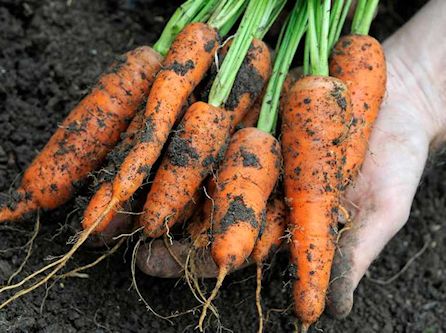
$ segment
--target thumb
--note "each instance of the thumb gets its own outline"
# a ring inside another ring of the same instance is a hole
[[[355,209],[352,225],[346,228],[339,241],[332,268],[332,280],[328,297],[328,306],[331,313],[338,318],[343,318],[350,313],[353,303],[353,293],[372,261],[376,258],[388,241],[398,232],[408,219],[412,202],[421,177],[428,154],[429,146],[428,135],[424,132],[416,113],[409,108],[394,107],[387,105],[382,109],[375,126],[369,145],[369,149],[356,185],[348,190],[345,201],[353,205]]]

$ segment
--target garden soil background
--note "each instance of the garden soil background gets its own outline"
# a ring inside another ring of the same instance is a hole
[[[7,193],[17,178],[49,138],[59,124],[115,56],[136,46],[153,43],[179,1],[51,0],[0,0],[0,191]],[[446,207],[446,171],[444,154],[432,156],[417,194],[409,222],[397,235],[370,269],[370,276],[376,279],[387,279],[400,271],[408,261],[424,247],[423,251],[403,274],[390,284],[379,285],[364,277],[355,295],[355,304],[351,315],[343,321],[336,321],[325,315],[315,327],[327,332],[446,332]],[[193,332],[199,312],[184,315],[167,322],[148,312],[131,287],[130,257],[134,241],[88,272],[89,277],[67,279],[37,290],[0,311],[0,332]],[[255,281],[253,267],[229,276],[216,303],[220,311],[223,326],[235,332],[256,332],[257,318],[254,301]],[[75,209],[74,201],[57,210],[40,214],[41,230],[34,244],[32,254],[20,278],[42,266],[48,257],[60,255],[68,250],[67,239],[80,229],[77,214],[67,215]],[[293,330],[291,314],[286,254],[280,254],[274,260],[264,279],[263,306],[268,315],[266,332],[289,332]],[[164,280],[145,276],[138,271],[136,276],[141,293],[159,313],[183,312],[198,304],[183,280]],[[21,224],[5,224],[0,226],[0,281],[1,285],[19,267],[26,254],[24,246],[31,237],[36,219],[34,215]],[[371,34],[382,40],[393,32],[421,7],[424,1],[383,0]],[[71,268],[93,261],[102,251],[82,248],[68,264]],[[208,281],[205,286],[210,287],[214,282]],[[213,326],[208,331],[215,332],[217,327]]]

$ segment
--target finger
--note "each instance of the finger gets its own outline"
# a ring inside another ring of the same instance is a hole
[[[172,241],[168,248],[163,240],[158,239],[146,243],[145,246],[141,246],[137,254],[137,265],[141,271],[150,276],[165,278],[177,278],[183,276],[186,263],[191,260],[192,246],[189,241]],[[197,277],[206,278],[216,277],[218,272],[217,267],[212,258],[209,249],[200,249],[192,256],[194,273]]]
[[[359,282],[369,266],[387,243],[407,221],[410,211],[411,204],[424,168],[428,153],[429,141],[428,136],[422,129],[421,123],[415,111],[410,108],[398,109],[386,104],[382,109],[369,144],[370,147],[356,185],[348,191],[347,200],[355,205],[356,210],[351,228],[342,234],[335,257],[332,272],[332,280],[328,297],[328,306],[331,313],[338,318],[342,318],[348,315],[353,305],[353,293]]]

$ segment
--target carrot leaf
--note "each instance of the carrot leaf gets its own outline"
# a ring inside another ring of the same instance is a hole
[[[247,0],[224,0],[219,3],[210,17],[207,23],[218,30],[221,36],[225,36],[230,30],[245,9],[247,4]]]
[[[195,21],[205,20],[219,1],[217,0],[188,0],[176,9],[176,10],[166,25],[157,42],[153,45],[153,49],[163,56],[167,54],[173,41],[179,32],[188,24],[194,21],[195,16],[196,17]]]
[[[379,0],[369,0],[367,1],[363,0],[360,1],[362,8],[359,8],[359,3],[357,9],[355,13],[355,18],[352,25],[352,33],[362,35],[368,35],[370,29],[371,23],[373,20],[376,9],[379,3]],[[358,19],[357,17],[358,14]]]
[[[268,133],[275,133],[275,125],[277,122],[281,90],[295,53],[302,37],[306,30],[307,22],[306,2],[297,0],[281,31],[276,48],[277,51],[272,73],[266,89],[265,95],[263,99],[257,128]]]
[[[209,95],[209,104],[220,108],[226,101],[229,95],[239,70],[254,38],[262,22],[269,22],[269,18],[276,14],[276,3],[284,0],[250,0],[233,40],[232,44],[213,82]]]

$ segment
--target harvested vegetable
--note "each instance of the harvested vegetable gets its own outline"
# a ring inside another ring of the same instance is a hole
[[[161,64],[161,56],[151,48],[143,46],[124,54],[99,78],[98,82],[88,95],[74,108],[52,136],[46,145],[25,171],[20,186],[12,196],[11,201],[0,209],[0,222],[18,219],[27,213],[39,208],[48,209],[53,209],[67,202],[72,196],[76,189],[89,173],[99,167],[107,154],[119,140],[120,134],[128,125],[128,120],[133,117],[139,104],[143,101]]]
[[[263,267],[264,263],[274,252],[278,250],[282,243],[285,236],[285,231],[287,224],[285,210],[285,204],[282,199],[275,198],[271,198],[267,206],[265,228],[257,240],[251,255],[252,260],[256,265],[256,281],[257,285],[256,290],[256,303],[259,319],[258,331],[259,333],[263,332],[263,312],[261,304],[261,297],[262,275]]]
[[[300,319],[302,331],[306,331],[319,317],[324,310],[326,293],[328,287],[331,267],[335,249],[335,238],[337,227],[337,212],[340,201],[340,190],[343,177],[343,162],[345,158],[345,146],[343,142],[348,132],[351,110],[351,103],[348,88],[341,80],[328,76],[328,45],[330,10],[330,0],[325,0],[321,3],[317,0],[308,2],[308,27],[306,45],[309,52],[309,63],[304,67],[312,74],[298,80],[291,88],[286,99],[282,122],[282,143],[285,171],[284,184],[286,201],[290,209],[289,220],[292,237],[290,249],[292,263],[294,308],[296,316]],[[322,16],[319,23],[316,19],[318,13]]]

